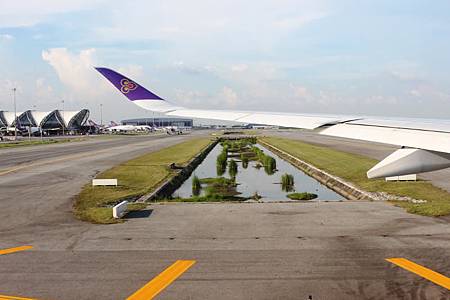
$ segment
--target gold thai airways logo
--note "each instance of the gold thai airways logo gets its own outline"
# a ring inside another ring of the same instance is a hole
[[[121,87],[120,89],[123,94],[127,94],[127,93],[136,89],[137,88],[137,84],[130,80],[126,79],[122,79],[120,82]]]

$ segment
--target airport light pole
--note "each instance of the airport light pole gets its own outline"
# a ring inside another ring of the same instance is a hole
[[[64,100],[62,100],[62,109],[63,117],[62,115],[63,120],[62,125],[63,137],[65,134],[65,123],[64,108]]]
[[[103,119],[102,106],[103,106],[101,102],[100,104],[100,110],[101,120],[101,124],[100,124],[102,128],[103,124]]]
[[[15,141],[17,138],[17,118],[16,101],[16,90],[17,90],[15,86],[12,90],[13,92],[14,109],[14,127]]]

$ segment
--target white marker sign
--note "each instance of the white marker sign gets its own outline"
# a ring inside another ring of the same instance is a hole
[[[117,186],[118,184],[118,183],[117,179],[93,179],[92,182],[92,186]]]
[[[122,218],[125,214],[127,210],[127,207],[128,201],[122,201],[122,202],[113,207],[113,217],[116,218]]]

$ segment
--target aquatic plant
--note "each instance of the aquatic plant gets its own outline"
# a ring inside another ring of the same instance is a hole
[[[231,159],[228,164],[229,172],[231,178],[235,178],[237,174],[238,170],[238,166],[235,160],[233,159]]]
[[[264,167],[267,174],[270,175],[274,174],[276,170],[276,160],[272,157],[268,155],[264,154],[263,150],[255,146],[254,145],[251,149],[254,154],[255,154],[257,159]]]
[[[318,196],[317,194],[305,192],[301,192],[303,193],[293,193],[285,195],[290,199],[295,200],[311,200],[317,198]]]
[[[293,191],[294,187],[294,179],[293,175],[285,173],[286,174],[283,174],[281,178],[282,190],[288,192]]]
[[[256,142],[256,138],[243,138],[245,139],[231,140],[222,140],[220,144],[227,149],[228,152],[239,153],[245,152],[250,150],[250,146],[254,145]]]
[[[200,183],[208,185],[205,189],[205,197],[210,198],[220,198],[225,199],[230,197],[232,200],[236,200],[236,198],[240,193],[235,190],[237,185],[234,179],[232,179],[221,177],[217,178],[206,178],[200,179]]]
[[[217,156],[216,165],[216,171],[218,176],[222,176],[225,173],[227,164],[227,152],[225,147],[224,147],[221,153]]]
[[[199,196],[200,194],[201,188],[202,188],[200,180],[195,174],[192,180],[192,192],[193,196]]]
[[[258,200],[262,198],[262,196],[257,193],[259,192],[255,191],[251,198],[251,199],[256,200]]]
[[[268,175],[271,175],[275,173],[276,169],[276,161],[273,157],[266,155],[265,155],[263,163],[265,170]]]
[[[247,169],[249,163],[249,159],[245,156],[242,158],[242,165],[244,169]]]

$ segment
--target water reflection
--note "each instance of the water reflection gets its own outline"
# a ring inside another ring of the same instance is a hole
[[[265,154],[272,156],[276,161],[277,170],[272,174],[263,167],[258,169],[259,162],[255,161],[242,162],[234,157],[238,171],[236,175],[236,182],[238,183],[237,190],[242,197],[251,197],[257,194],[261,196],[263,201],[289,201],[286,195],[291,192],[306,192],[318,194],[318,198],[314,200],[340,201],[345,199],[343,197],[331,190],[314,179],[308,176],[264,147],[257,145],[257,147],[263,150]],[[181,186],[178,190],[174,192],[173,197],[187,198],[192,197],[192,181],[195,174],[198,178],[217,177],[216,163],[217,157],[222,151],[222,146],[218,144],[185,182]],[[293,175],[294,185],[288,188],[283,188],[281,181],[281,176],[286,173]],[[224,172],[222,176],[230,178],[229,172]],[[199,195],[204,195],[203,189]]]

